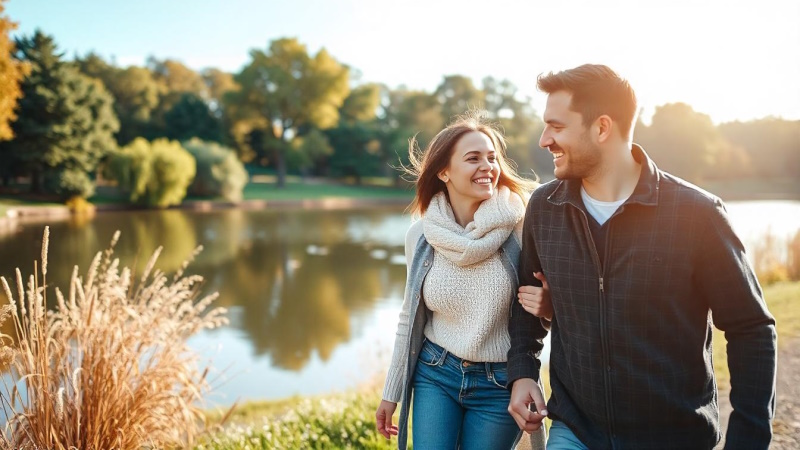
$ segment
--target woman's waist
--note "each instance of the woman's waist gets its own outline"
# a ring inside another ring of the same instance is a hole
[[[441,345],[435,341],[436,337],[430,337],[426,335],[423,345],[423,352],[427,346],[430,354],[437,355],[441,362],[461,367],[465,370],[506,370],[506,365],[508,348],[494,352],[467,351],[459,346],[445,341]]]

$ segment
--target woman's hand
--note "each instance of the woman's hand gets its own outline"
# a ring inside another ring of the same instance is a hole
[[[376,412],[376,426],[379,433],[389,440],[392,435],[398,435],[398,428],[392,424],[392,417],[397,406],[397,403],[382,400]]]
[[[542,282],[542,287],[526,286],[520,286],[518,292],[518,300],[525,310],[537,317],[552,321],[553,313],[553,308],[550,296],[549,287],[546,278],[542,272],[535,272],[534,277]]]

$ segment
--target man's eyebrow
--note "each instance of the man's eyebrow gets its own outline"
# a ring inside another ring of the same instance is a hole
[[[554,125],[552,124],[559,125],[564,125],[564,123],[556,119],[546,119],[544,122],[549,125]]]

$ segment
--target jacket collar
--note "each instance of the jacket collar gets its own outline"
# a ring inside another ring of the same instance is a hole
[[[656,165],[649,157],[641,146],[633,143],[631,151],[632,155],[637,162],[641,164],[641,170],[639,179],[635,188],[631,195],[624,203],[624,205],[637,203],[644,205],[654,206],[658,204],[659,192],[660,183],[662,176]],[[583,202],[580,195],[581,179],[569,179],[559,181],[553,192],[548,198],[549,202],[556,205],[562,205],[568,203],[579,208],[583,208]]]

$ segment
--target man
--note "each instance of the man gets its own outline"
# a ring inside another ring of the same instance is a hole
[[[774,319],[767,310],[758,283],[719,198],[657,168],[640,146],[631,143],[638,101],[629,83],[605,65],[586,65],[538,78],[538,88],[548,95],[540,146],[553,154],[555,179],[534,191],[526,212],[520,273],[520,303],[515,302],[509,327],[511,343],[508,360],[509,381],[512,391],[509,411],[523,430],[537,430],[546,414],[553,420],[547,449],[564,448],[619,449],[712,448],[720,439],[716,385],[713,373],[711,340],[712,324],[725,332],[731,383],[731,412],[725,448],[761,449],[769,446],[775,403],[776,337]],[[526,311],[523,301],[541,293],[542,279],[548,284],[552,305],[550,375],[552,394],[546,408],[537,384],[540,352],[546,331],[540,319]]]

